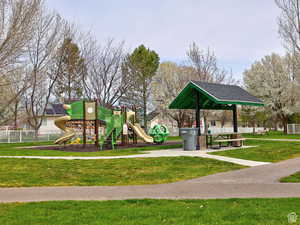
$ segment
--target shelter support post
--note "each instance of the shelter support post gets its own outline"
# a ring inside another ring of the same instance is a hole
[[[233,105],[233,126],[234,134],[231,135],[232,140],[233,139],[237,139],[242,137],[241,136],[238,132],[237,114],[237,105]],[[232,146],[237,147],[238,147],[242,146],[242,142],[240,141],[234,141],[233,143],[232,141]]]
[[[233,105],[233,127],[234,133],[238,133],[238,129],[237,118],[237,105]]]
[[[200,138],[199,138],[201,135],[200,119],[200,93],[198,92],[196,92],[196,128],[198,128],[198,136],[197,141],[196,150],[200,150]]]

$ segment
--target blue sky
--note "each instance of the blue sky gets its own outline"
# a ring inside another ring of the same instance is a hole
[[[49,8],[57,10],[63,17],[79,25],[82,30],[91,31],[96,36],[100,43],[106,41],[109,37],[120,41],[125,40],[127,49],[132,50],[137,46],[143,44],[159,53],[162,61],[167,60],[179,62],[186,59],[186,52],[189,46],[193,41],[203,48],[210,47],[215,53],[221,65],[227,69],[232,70],[236,78],[241,79],[243,71],[255,61],[272,52],[283,54],[284,50],[277,31],[277,18],[280,13],[273,0],[228,0],[224,1],[218,0],[117,0],[105,1],[101,0],[47,0]]]

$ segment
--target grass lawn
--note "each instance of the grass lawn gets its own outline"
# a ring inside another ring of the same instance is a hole
[[[236,199],[214,200],[153,200],[149,199],[141,200],[109,201],[69,201],[51,202],[29,203],[18,203],[0,204],[0,225],[7,225],[18,224],[27,225],[38,225],[42,224],[53,225],[81,225],[85,224],[92,225],[279,225],[288,224],[287,214],[294,212],[300,215],[300,199],[297,198],[285,199]]]
[[[18,148],[16,147],[30,146],[51,145],[48,142],[44,143],[40,143],[33,143],[11,144],[0,144],[0,156],[114,156],[125,155],[140,154],[144,154],[144,151],[168,149],[180,148],[183,146],[180,144],[172,144],[161,146],[163,145],[156,145],[144,147],[134,148],[110,150],[101,151],[97,152],[69,152],[50,150],[29,149],[23,148]]]
[[[182,138],[179,136],[170,136],[166,139],[169,141],[182,141]]]
[[[36,146],[51,145],[53,145],[53,142],[49,141],[50,142],[33,142],[17,143],[0,143],[0,149],[9,147],[10,148],[21,147]]]
[[[162,157],[160,158],[145,158],[123,159],[87,160],[56,160],[34,159],[0,159],[0,187],[18,187],[41,186],[86,186],[109,185],[130,185],[153,184],[166,183],[189,179],[216,173],[243,168],[243,166],[216,160],[194,157]]]
[[[296,157],[300,157],[300,142],[287,142],[256,140],[247,140],[244,144],[251,146],[256,146],[258,147],[243,149],[235,149],[227,151],[223,151],[211,153],[211,154],[231,157],[244,159],[258,161],[272,162],[276,162]]]
[[[281,131],[269,131],[268,134],[263,135],[257,134],[253,134],[251,133],[247,134],[243,134],[243,137],[250,138],[254,138],[271,139],[300,139],[300,134],[285,134]]]
[[[282,178],[281,180],[280,178],[280,182],[295,183],[299,183],[300,181],[300,172],[298,172],[290,176]]]

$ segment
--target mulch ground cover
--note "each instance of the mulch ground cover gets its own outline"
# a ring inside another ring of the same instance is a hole
[[[100,149],[96,147],[95,144],[86,144],[85,148],[82,144],[67,144],[69,145],[53,146],[41,146],[33,147],[32,149],[48,150],[52,150],[70,152],[98,152],[99,150]],[[163,146],[180,144],[183,142],[179,142],[169,141],[171,142],[166,142],[162,144],[157,144],[141,143],[124,145],[118,144],[119,145],[115,146],[115,149],[122,149],[135,148],[139,148],[151,146],[158,146]],[[103,149],[107,150],[111,150],[112,149],[111,146],[104,146]]]

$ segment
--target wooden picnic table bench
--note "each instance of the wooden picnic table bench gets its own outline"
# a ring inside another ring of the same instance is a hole
[[[219,148],[223,147],[222,146],[222,142],[223,143],[227,142],[229,146],[229,143],[238,142],[240,141],[241,145],[239,146],[242,147],[243,145],[243,141],[247,140],[244,138],[233,138],[235,139],[231,138],[233,139],[222,139],[214,140],[214,142],[219,143]]]
[[[268,131],[266,130],[262,130],[264,131],[258,131],[254,134],[264,135],[268,133]]]
[[[226,133],[220,133],[208,134],[207,137],[207,147],[211,146],[213,149],[213,143],[219,143],[219,148],[221,148],[221,143],[228,142],[228,144],[233,144],[235,140],[237,143],[238,141],[243,142],[246,139],[241,138],[241,133],[232,132],[228,132]],[[244,143],[240,143],[242,144]],[[241,139],[243,140],[240,140]]]

